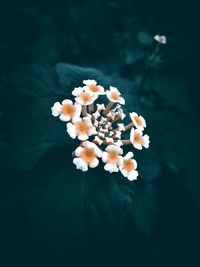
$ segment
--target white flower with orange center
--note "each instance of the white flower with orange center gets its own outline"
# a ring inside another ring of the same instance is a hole
[[[143,137],[143,132],[141,130],[132,128],[131,131],[130,136],[130,140],[134,147],[137,149],[141,150],[142,148],[143,147],[148,148],[149,146],[150,141],[149,140],[149,136],[145,134]]]
[[[102,156],[102,160],[105,164],[106,163],[104,167],[105,170],[110,172],[110,173],[114,172],[118,172],[119,170],[118,166],[122,163],[123,159],[121,155],[123,154],[123,149],[121,147],[114,145],[108,145],[104,152],[103,152]]]
[[[53,107],[51,108],[52,112],[52,115],[56,117],[59,116],[60,120],[65,121],[69,121],[74,119],[80,116],[81,112],[81,105],[77,103],[73,104],[73,102],[71,100],[67,99],[65,100],[63,100],[61,105],[59,102],[54,103]]]
[[[82,118],[78,118],[71,123],[72,122],[67,123],[67,131],[71,138],[75,139],[77,137],[78,139],[83,141],[88,139],[89,137],[89,136],[93,135],[97,133],[95,128],[92,123],[90,118],[88,117],[84,117]]]
[[[93,168],[97,167],[99,163],[98,157],[99,159],[102,155],[102,151],[98,148],[98,146],[91,142],[87,141],[85,141],[75,150],[74,155],[75,153],[75,159],[74,157],[73,162],[76,166],[76,168],[81,170],[85,172],[86,171],[88,170],[88,167]]]
[[[123,176],[128,178],[128,180],[132,181],[137,179],[138,175],[138,174],[137,170],[136,172],[137,164],[136,160],[132,159],[134,155],[133,154],[132,152],[128,152],[123,159],[122,163],[120,164],[119,168]]]
[[[98,94],[95,94],[91,92],[87,92],[81,87],[77,87],[79,88],[75,88],[72,92],[73,95],[77,97],[75,97],[76,102],[77,102],[82,105],[87,106],[91,104],[98,98]]]
[[[119,91],[116,87],[110,86],[110,90],[106,90],[106,93],[107,97],[111,102],[115,103],[119,103],[123,105],[125,104],[125,101],[123,97],[121,97],[121,93]]]
[[[144,118],[142,116],[138,116],[138,114],[134,112],[133,112],[129,113],[129,114],[134,126],[138,129],[142,131],[143,131],[146,126],[146,122]]]
[[[84,88],[85,92],[89,92],[94,94],[101,95],[105,94],[105,91],[103,87],[99,85],[96,84],[98,83],[94,80],[84,80],[83,83],[87,86],[84,86]]]

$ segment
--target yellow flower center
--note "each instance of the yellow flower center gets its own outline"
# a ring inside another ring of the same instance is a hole
[[[95,153],[93,148],[86,148],[81,152],[81,156],[84,162],[85,161],[89,166],[90,162],[91,164],[95,158]]]
[[[100,91],[99,86],[95,85],[89,85],[89,88],[92,92],[96,93],[94,92],[99,92]]]
[[[134,136],[134,142],[138,144],[142,144],[143,138],[141,134],[137,133],[135,133]]]
[[[108,162],[112,164],[117,164],[119,159],[119,156],[117,152],[115,151],[111,151],[109,152],[108,153]]]
[[[131,172],[134,168],[135,170],[135,167],[133,161],[134,160],[129,159],[127,160],[125,160],[123,164],[123,170],[124,168],[127,172]]]
[[[85,92],[83,92],[80,96],[80,97],[84,103],[86,103],[91,100],[91,96],[89,94]]]
[[[115,100],[119,100],[119,98],[120,98],[118,93],[116,92],[112,92],[111,95],[111,99]]]
[[[141,119],[137,116],[135,116],[135,120],[138,126],[142,126],[143,124]]]
[[[72,116],[73,115],[75,111],[75,107],[71,104],[63,104],[62,106],[61,113],[67,116]]]
[[[77,123],[76,124],[76,129],[79,135],[80,134],[88,134],[88,129],[89,131],[88,126],[85,122],[79,122]]]

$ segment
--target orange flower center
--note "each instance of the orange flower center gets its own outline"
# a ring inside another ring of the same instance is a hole
[[[118,93],[116,92],[112,92],[111,95],[111,99],[115,100],[119,100],[119,98],[120,98]]]
[[[84,92],[80,95],[80,98],[84,101],[82,102],[87,103],[91,98],[91,97],[88,93]]]
[[[83,122],[78,122],[76,125],[76,129],[79,135],[80,134],[87,134],[89,129],[88,128],[87,124]]]
[[[95,153],[93,148],[86,148],[81,152],[81,156],[84,161],[88,164],[92,163],[95,158]]]
[[[131,172],[134,168],[135,170],[135,167],[133,161],[130,159],[126,160],[125,159],[123,166],[123,170],[124,168],[127,172]]]
[[[89,85],[89,89],[93,92],[96,93],[94,92],[99,92],[100,90],[98,86],[94,85]]]
[[[108,153],[108,162],[112,164],[117,164],[118,162],[119,156],[117,152],[115,151],[111,151],[109,152]]]
[[[138,144],[142,144],[143,138],[141,134],[137,133],[135,133],[134,136],[134,142]]]
[[[75,107],[71,104],[63,104],[62,107],[61,111],[64,115],[68,116],[72,116],[73,115],[75,111]]]
[[[143,124],[141,119],[137,116],[135,116],[135,120],[138,126],[142,126]]]

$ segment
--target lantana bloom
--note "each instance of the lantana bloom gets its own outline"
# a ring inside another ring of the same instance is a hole
[[[99,163],[98,157],[99,159],[102,155],[102,151],[98,148],[98,146],[91,142],[87,141],[86,141],[82,143],[82,145],[77,148],[74,153],[75,155],[73,162],[76,166],[76,168],[82,170],[82,171],[86,171],[88,170],[88,166],[91,168],[96,168]]]
[[[123,105],[125,104],[125,101],[123,97],[121,97],[121,93],[119,91],[116,87],[110,86],[110,90],[106,90],[106,94],[108,99],[112,102],[117,103],[119,103]]]
[[[154,39],[158,42],[162,44],[166,44],[167,43],[167,39],[166,36],[162,35],[158,35],[158,34],[154,36]]]
[[[74,119],[75,118],[79,117],[81,113],[81,105],[75,102],[75,105],[71,100],[67,99],[65,100],[63,100],[61,105],[59,102],[56,102],[51,109],[52,111],[52,115],[56,117],[59,116],[60,120],[65,121],[69,121]]]
[[[150,140],[149,142],[149,137],[148,135],[144,135],[143,137],[143,132],[141,130],[132,128],[131,130],[130,137],[131,142],[135,148],[141,150],[142,148],[143,147],[148,148],[149,146]]]
[[[134,126],[138,129],[142,130],[143,131],[146,126],[146,122],[144,118],[142,116],[138,116],[138,114],[134,112],[130,112],[132,113],[129,113],[131,119],[134,124]]]
[[[119,170],[118,166],[122,163],[122,159],[123,149],[118,146],[114,145],[109,145],[105,150],[102,155],[102,160],[105,164],[106,163],[104,167],[105,170],[110,172],[110,173],[114,172],[118,172]]]
[[[83,86],[77,87],[72,90],[72,94],[75,99],[74,103],[70,100],[66,99],[62,103],[56,102],[51,109],[52,109],[52,115],[56,117],[59,116],[60,119],[67,122],[66,126],[67,132],[72,139],[80,140],[78,146],[73,153],[74,157],[73,162],[76,166],[76,168],[82,171],[88,171],[89,167],[94,168],[98,166],[100,158],[104,165],[104,169],[109,172],[119,172],[130,181],[136,180],[138,176],[137,167],[137,163],[131,151],[124,156],[123,155],[123,146],[127,145],[131,148],[142,149],[143,147],[148,148],[150,143],[148,135],[142,133],[146,127],[145,119],[134,112],[129,113],[131,121],[126,126],[123,122],[126,115],[121,105],[125,105],[125,101],[120,92],[116,87],[111,86],[106,90],[94,80],[90,79],[83,81]],[[104,96],[108,103],[95,103],[101,94],[101,100]],[[130,130],[129,139],[123,139],[123,135],[128,136],[126,132]]]
[[[94,80],[84,80],[83,83],[87,86],[84,86],[84,88],[85,92],[89,92],[94,94],[101,95],[105,94],[105,91],[103,87],[99,85],[96,84],[98,83]]]
[[[138,173],[136,170],[137,166],[137,163],[135,159],[132,159],[133,155],[134,156],[132,152],[128,152],[123,158],[123,160],[119,167],[120,170],[124,177],[127,177],[128,180],[132,181],[137,179]]]
[[[90,137],[89,136],[96,134],[96,130],[92,123],[90,118],[89,117],[85,117],[81,118],[80,117],[76,119],[71,123],[72,122],[67,123],[67,131],[71,138],[75,139],[76,137],[80,140],[86,140]]]

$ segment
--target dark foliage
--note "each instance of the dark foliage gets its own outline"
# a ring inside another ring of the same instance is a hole
[[[138,1],[61,1],[41,1],[20,1],[9,6],[11,1],[7,1],[1,10],[2,42],[0,48],[1,61],[0,118],[1,127],[0,138],[0,164],[1,168],[0,189],[1,223],[0,232],[3,256],[1,266],[139,266],[196,266],[198,259],[199,222],[200,195],[199,168],[199,106],[198,99],[199,81],[198,77],[199,39],[196,33],[199,23],[195,6],[176,1],[172,5],[166,1],[146,1],[142,4]],[[102,165],[85,173],[77,171],[72,163],[72,152],[77,145],[67,135],[65,125],[52,117],[50,109],[54,102],[71,97],[72,88],[81,84],[83,79],[93,78],[106,87],[110,85],[118,86],[127,102],[126,110],[140,113],[146,118],[151,144],[149,151],[134,152],[138,162],[139,180],[131,183],[119,174],[110,175],[104,171]],[[168,38],[168,45],[161,47],[160,55],[151,60],[155,46],[152,37],[155,33],[165,33]],[[176,9],[182,10],[177,16]]]

